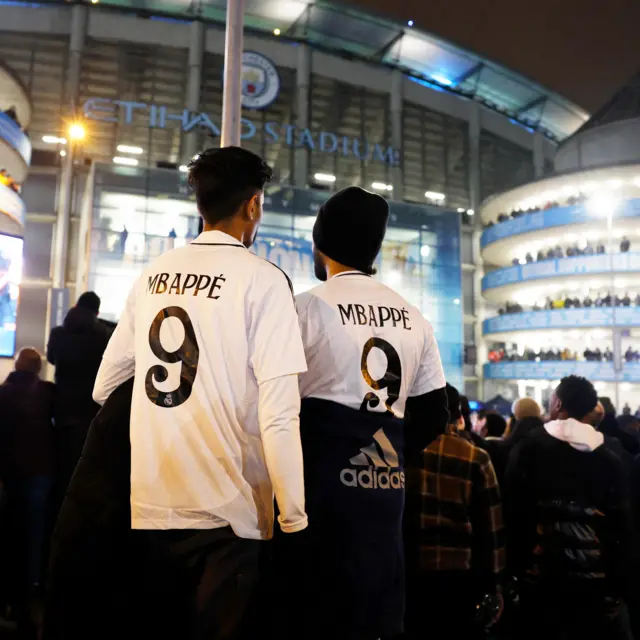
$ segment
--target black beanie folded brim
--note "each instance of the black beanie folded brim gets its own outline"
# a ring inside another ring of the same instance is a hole
[[[386,231],[389,214],[389,205],[383,197],[358,187],[348,187],[334,195],[321,206],[313,230],[313,239],[315,247],[329,258],[347,267],[366,272],[370,270],[380,252]]]

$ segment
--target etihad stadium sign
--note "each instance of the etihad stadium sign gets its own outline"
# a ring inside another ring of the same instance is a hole
[[[322,153],[337,154],[363,161],[379,162],[393,166],[400,165],[400,151],[393,147],[370,142],[364,139],[342,135],[327,131],[316,131],[285,122],[242,119],[241,139],[248,140],[261,135],[267,144],[283,144],[290,147]],[[220,126],[205,113],[193,112],[186,108],[177,112],[171,112],[167,106],[132,101],[92,97],[85,101],[83,108],[84,116],[89,119],[114,123],[121,122],[126,125],[145,122],[149,128],[165,129],[169,126],[179,126],[183,132],[187,133],[197,129],[205,130],[214,137],[220,137]]]

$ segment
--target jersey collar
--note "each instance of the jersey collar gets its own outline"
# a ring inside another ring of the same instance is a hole
[[[348,271],[342,272],[333,277],[332,279],[334,279],[346,276],[360,276],[369,278],[370,276],[367,274],[363,272],[356,270],[351,270],[353,271]]]
[[[242,248],[247,248],[235,238],[221,231],[213,230],[215,231],[203,231],[191,244],[197,245],[214,246],[234,246]]]

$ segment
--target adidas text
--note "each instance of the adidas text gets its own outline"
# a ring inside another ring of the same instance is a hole
[[[352,469],[346,468],[341,471],[340,478],[343,485],[351,487],[360,487],[368,489],[401,489],[405,487],[405,475],[403,471],[392,471],[391,468],[382,468],[370,466],[365,468],[357,469]]]

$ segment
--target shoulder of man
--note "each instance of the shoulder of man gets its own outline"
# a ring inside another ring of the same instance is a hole
[[[281,279],[285,281],[290,291],[293,299],[294,297],[294,292],[293,285],[291,280],[284,270],[275,264],[257,255],[250,252],[246,252],[246,255],[250,256],[250,259],[255,261],[257,272],[257,277],[261,280],[265,279],[274,283],[278,283]]]

